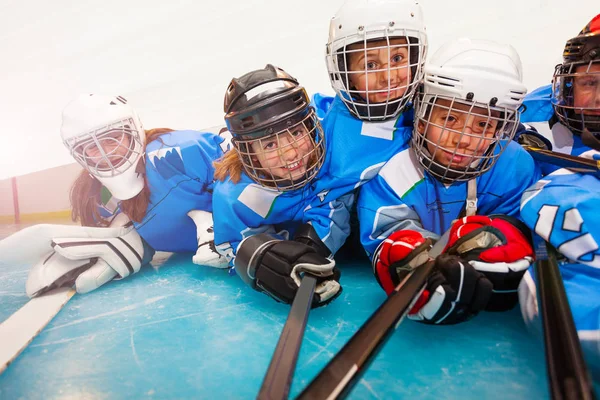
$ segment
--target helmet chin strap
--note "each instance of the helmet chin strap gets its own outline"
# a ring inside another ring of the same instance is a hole
[[[478,204],[477,195],[477,186],[476,179],[470,179],[467,184],[467,197],[465,209],[465,216],[471,216],[476,215],[477,211],[477,202]]]
[[[396,117],[400,112],[406,108],[407,101],[403,99],[397,99],[387,103],[375,103],[369,104],[357,94],[353,96],[354,103],[351,108],[355,108],[359,115],[359,117],[374,118],[382,120],[389,119]]]

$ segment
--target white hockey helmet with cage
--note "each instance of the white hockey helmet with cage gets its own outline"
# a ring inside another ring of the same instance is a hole
[[[326,62],[332,87],[353,115],[361,120],[377,121],[386,120],[397,116],[407,108],[421,80],[427,52],[427,38],[422,9],[416,0],[347,0],[330,21],[329,38],[326,47]],[[350,71],[348,60],[351,53],[364,52],[373,41],[383,41],[383,46],[369,47],[369,50],[384,49],[387,53],[389,60],[396,49],[404,48],[408,50],[408,61],[400,67],[391,67],[389,62],[381,68],[368,69],[366,58],[362,69]],[[388,83],[384,89],[366,88],[365,93],[359,92],[351,82],[351,77],[368,73],[386,73]],[[390,81],[391,73],[400,68],[408,68],[408,79],[394,90]],[[371,102],[368,98],[368,94],[388,94],[384,102]],[[403,91],[400,97],[394,98],[393,92]],[[355,49],[348,49],[353,44],[363,44]],[[390,42],[395,39],[403,39],[394,44]]]
[[[426,66],[423,86],[415,101],[415,123],[411,145],[423,167],[442,182],[467,181],[482,174],[491,168],[514,135],[519,122],[520,109],[527,90],[522,81],[522,65],[516,50],[511,46],[490,41],[461,38],[444,44],[432,57]],[[437,140],[432,140],[427,133],[429,129],[437,129],[440,134]],[[446,136],[453,135],[449,145]]]
[[[145,133],[141,123],[136,113],[124,97],[92,94],[86,94],[78,97],[66,106],[62,114],[61,136],[64,144],[68,148],[75,160],[104,185],[115,198],[122,200],[129,199],[140,193],[144,186],[144,170],[140,171],[144,164],[142,159],[145,149]]]

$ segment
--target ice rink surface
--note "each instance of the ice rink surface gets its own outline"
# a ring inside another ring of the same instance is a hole
[[[140,272],[122,281],[114,281],[89,294],[75,296],[45,329],[0,377],[0,399],[71,399],[192,398],[253,399],[257,394],[290,307],[249,289],[236,277],[226,272],[192,264],[190,254],[160,254]],[[506,313],[486,313],[467,323],[456,326],[428,326],[405,320],[355,387],[350,399],[410,399],[470,398],[536,399],[547,398],[546,377],[542,344],[527,333],[519,313],[516,309]],[[343,345],[386,297],[373,278],[368,263],[341,262],[343,294],[329,306],[311,311],[291,391],[292,396],[297,395]],[[24,288],[28,267],[0,265],[0,322],[27,302]]]
[[[51,2],[0,0],[0,105],[5,153],[0,159],[0,179],[73,162],[59,139],[60,112],[69,100],[83,92],[125,95],[137,109],[146,128],[194,129],[223,124],[223,93],[231,78],[273,62],[298,78],[308,91],[332,94],[323,57],[330,18],[344,1],[235,0],[212,3],[179,0],[168,2],[93,0]],[[193,265],[190,254],[161,255],[137,274],[122,281],[114,281],[89,294],[76,296],[0,377],[0,399],[98,399],[165,398],[250,399],[256,396],[290,307],[251,290],[228,272]],[[353,399],[496,399],[539,399],[548,397],[542,343],[527,333],[518,310],[506,313],[486,313],[463,325],[436,328],[405,320],[351,394]],[[507,0],[500,2],[423,0],[431,54],[445,41],[462,36],[500,40],[516,47],[523,62],[524,80],[529,90],[549,82],[566,40],[575,35],[598,11],[597,1],[582,0],[573,5],[559,0]],[[341,263],[343,294],[329,306],[311,311],[291,394],[297,395],[385,298],[366,263]],[[30,266],[0,265],[0,322],[26,304],[25,283]],[[0,238],[15,229],[0,230]]]

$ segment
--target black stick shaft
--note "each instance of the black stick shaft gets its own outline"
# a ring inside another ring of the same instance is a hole
[[[395,330],[410,309],[417,295],[421,293],[434,266],[435,261],[431,260],[424,265],[415,269],[398,285],[394,291],[361,327],[305,389],[299,396],[299,400],[328,399],[334,399],[343,398],[347,396]],[[434,258],[441,253],[447,242],[450,234],[448,230],[430,251],[430,256]]]
[[[316,282],[316,278],[307,274],[302,279],[301,284],[297,292],[291,307],[288,317],[284,326],[257,398],[261,400],[281,400],[288,399],[288,395],[304,333],[314,293]]]
[[[536,241],[536,256],[537,260],[535,270],[537,276],[538,290],[542,319],[549,385],[552,398],[556,400],[583,400],[595,398],[592,381],[584,359],[583,354],[558,266],[556,250],[549,244],[538,237]]]
[[[394,292],[387,299],[327,365],[305,389],[297,399],[333,399],[342,398],[348,395],[372,361],[397,327],[413,302],[414,296],[422,290],[435,262],[431,261],[425,265],[418,268],[408,277],[401,289]]]
[[[600,174],[600,161],[585,158],[537,148],[529,146],[523,146],[535,160],[542,162],[550,163],[562,168],[566,168],[576,172],[588,174]]]

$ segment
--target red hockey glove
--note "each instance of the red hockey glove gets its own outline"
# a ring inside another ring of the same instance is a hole
[[[520,280],[533,261],[534,255],[528,228],[520,221],[513,217],[502,215],[493,215],[489,216],[473,216],[462,218],[453,224],[449,241],[444,252],[450,255],[457,255],[487,277],[493,283],[493,294],[485,309],[489,311],[501,311],[513,308],[518,301],[517,290]]]
[[[393,233],[380,244],[373,257],[373,271],[380,285],[385,291],[389,295],[411,270],[423,264],[429,260],[429,256],[428,252],[431,247],[431,239],[426,239],[418,232],[410,230],[401,230]]]

